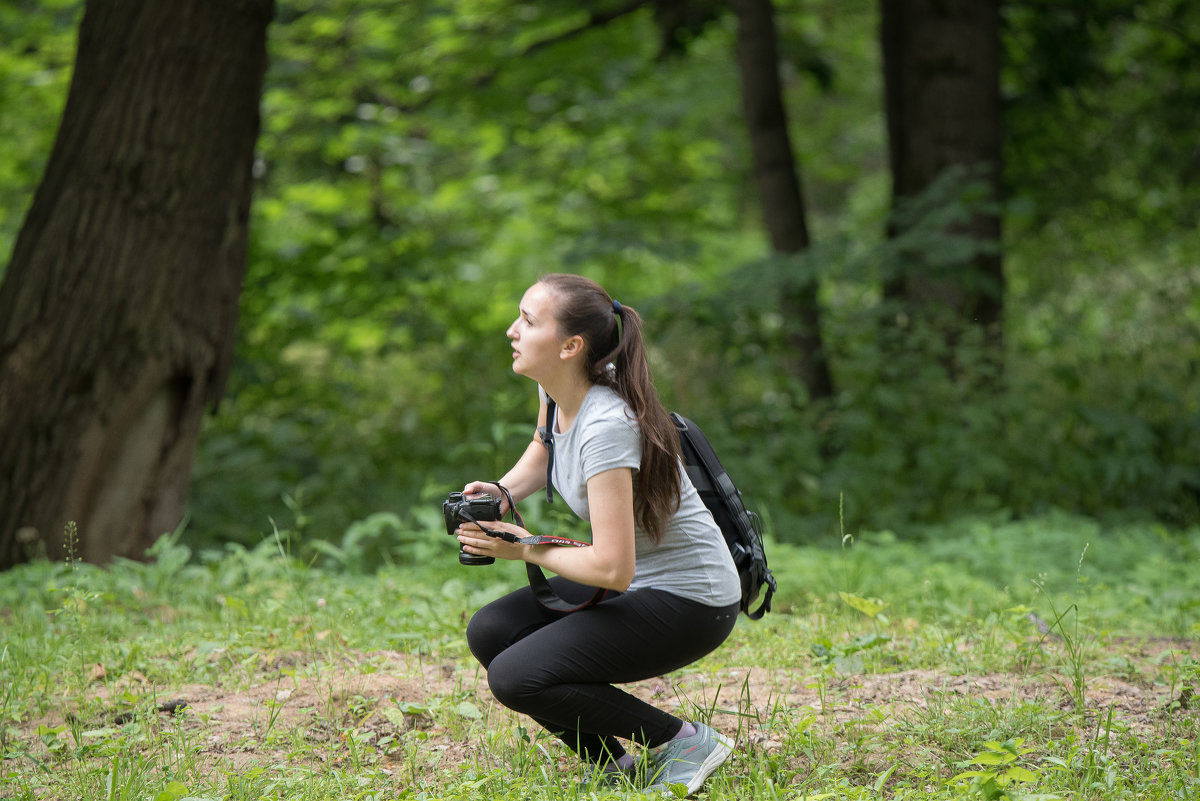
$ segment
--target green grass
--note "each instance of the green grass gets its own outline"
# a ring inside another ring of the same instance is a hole
[[[635,685],[633,691],[738,736],[739,751],[702,791],[711,799],[1196,798],[1200,795],[1197,686],[1200,682],[1200,577],[1194,576],[1200,530],[1174,531],[1151,525],[1101,526],[1089,520],[1056,514],[1024,522],[985,518],[920,532],[831,535],[829,547],[770,547],[772,566],[782,585],[775,611],[758,624],[742,619],[727,645],[688,670]],[[582,784],[570,754],[529,721],[491,702],[484,675],[464,647],[463,630],[473,609],[524,579],[519,564],[464,569],[455,562],[452,543],[431,527],[428,548],[395,550],[376,573],[350,571],[344,565],[371,562],[343,552],[327,568],[288,557],[286,533],[254,548],[194,556],[174,538],[163,538],[149,564],[121,562],[106,569],[75,563],[36,563],[0,576],[0,797],[18,799],[576,799],[604,797],[612,791]]]

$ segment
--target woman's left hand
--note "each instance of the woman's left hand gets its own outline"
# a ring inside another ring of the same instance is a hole
[[[460,525],[456,531],[457,537],[466,552],[475,555],[507,560],[524,560],[529,551],[529,546],[516,543],[511,543],[499,537],[493,537],[482,531],[478,525],[468,522]],[[482,521],[487,528],[493,531],[503,531],[523,538],[531,535],[528,531],[514,524],[498,521]]]

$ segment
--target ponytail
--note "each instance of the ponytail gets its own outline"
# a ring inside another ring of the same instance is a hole
[[[571,274],[549,274],[539,280],[554,291],[558,299],[557,319],[564,336],[580,335],[585,342],[587,376],[593,383],[611,387],[631,409],[639,426],[642,450],[639,478],[634,504],[636,518],[653,542],[657,543],[665,531],[667,518],[678,509],[681,493],[679,470],[680,448],[676,427],[659,399],[653,384],[644,343],[642,318],[637,311],[614,300],[595,281]]]

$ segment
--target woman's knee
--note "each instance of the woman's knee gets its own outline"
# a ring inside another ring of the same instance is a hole
[[[468,622],[466,633],[468,645],[473,655],[487,669],[497,655],[502,652],[508,643],[508,631],[499,615],[492,614],[487,606],[475,613]]]
[[[534,700],[544,688],[535,680],[526,659],[510,658],[510,654],[502,654],[493,660],[488,669],[487,678],[490,690],[497,701],[509,709],[520,712],[527,712],[537,705]]]

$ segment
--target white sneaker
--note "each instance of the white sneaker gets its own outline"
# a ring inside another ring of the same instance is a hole
[[[710,775],[732,755],[735,743],[730,739],[706,725],[698,722],[693,724],[697,731],[694,736],[670,741],[652,750],[650,754],[654,769],[652,776],[653,782],[648,789],[667,791],[674,785],[685,785],[688,796],[698,791]]]

